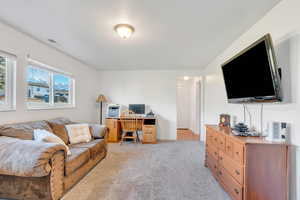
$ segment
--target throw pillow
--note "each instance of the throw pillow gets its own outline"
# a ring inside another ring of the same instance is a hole
[[[90,124],[90,127],[91,133],[93,137],[93,138],[98,139],[103,139],[104,137],[106,132],[105,131],[106,127],[105,125],[95,124]]]
[[[56,143],[64,145],[67,151],[67,155],[71,155],[71,151],[70,151],[68,146],[64,143],[64,141],[57,136],[50,132],[46,130],[40,129],[35,129],[34,132],[34,140],[39,142]]]
[[[89,125],[87,124],[73,124],[69,125],[66,125],[66,128],[68,133],[69,139],[71,144],[75,144],[84,142],[88,142],[92,140],[91,135],[89,128]]]
[[[67,131],[64,124],[49,123],[49,124],[52,129],[54,134],[60,138],[66,143],[64,144],[69,144],[69,139]]]

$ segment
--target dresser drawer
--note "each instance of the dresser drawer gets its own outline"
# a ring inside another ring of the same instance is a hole
[[[150,129],[151,130],[146,129],[146,131],[145,128],[143,131],[143,135],[153,135],[153,131]]]
[[[217,162],[219,158],[219,153],[217,148],[215,146],[211,145],[209,145],[207,150],[210,155],[213,156],[213,157]]]
[[[213,175],[217,180],[218,178],[218,166],[217,162],[214,158],[213,156],[208,153],[206,154],[207,164],[208,168],[210,169]]]
[[[217,146],[218,148],[219,142],[218,143],[219,140],[219,133],[215,132],[213,132],[212,142],[216,148]]]
[[[151,134],[145,134],[145,133],[144,131],[143,138],[143,142],[154,142],[154,136]]]
[[[219,162],[221,166],[227,170],[230,174],[239,184],[243,185],[244,169],[245,168],[241,165],[237,163],[231,158],[224,153],[223,152],[219,152]]]
[[[152,132],[155,128],[155,126],[151,125],[144,125],[143,128],[143,132]]]
[[[223,167],[219,166],[218,173],[218,177],[224,187],[224,188],[231,196],[234,200],[243,200],[243,187],[230,176],[230,175]]]
[[[213,133],[209,131],[207,131],[206,136],[206,144],[211,145],[213,145]]]
[[[233,142],[233,159],[239,163],[242,164],[244,163],[244,145],[241,144],[236,142]]]
[[[233,158],[233,152],[234,154],[233,145],[233,141],[229,138],[231,137],[226,137],[225,146],[226,146],[225,149],[226,154],[230,157]]]
[[[225,135],[220,135],[222,134],[218,135],[218,148],[223,151],[225,152],[226,148],[225,141],[225,137],[226,139]]]

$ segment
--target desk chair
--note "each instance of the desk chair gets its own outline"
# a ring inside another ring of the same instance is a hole
[[[137,138],[138,142],[142,142],[140,141],[139,132],[140,132],[144,131],[143,130],[144,119],[138,119],[137,122]]]
[[[120,119],[122,132],[122,136],[120,144],[122,144],[125,138],[126,139],[133,139],[133,140],[136,144],[138,140],[138,132],[137,134],[138,126],[138,120],[135,115],[132,111],[124,111],[121,115]],[[131,132],[132,134],[132,135],[130,134]]]

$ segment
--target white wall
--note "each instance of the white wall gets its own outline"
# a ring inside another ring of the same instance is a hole
[[[47,119],[62,116],[68,117],[77,121],[97,121],[97,107],[95,101],[97,94],[96,84],[97,72],[91,68],[60,52],[19,32],[4,24],[0,23],[0,50],[15,54],[17,57],[17,82],[16,87],[17,91],[16,98],[16,111],[4,112],[0,112],[0,124],[26,121],[33,120]],[[25,104],[26,86],[26,70],[27,60],[26,58],[29,53],[31,58],[32,58],[67,72],[69,72],[76,78],[76,108],[69,109],[49,110],[28,110]]]
[[[158,115],[158,139],[169,139],[173,140],[176,139],[176,80],[178,76],[189,75],[196,75],[201,73],[198,71],[191,71],[187,72],[179,71],[101,71],[99,78],[100,92],[106,95],[112,103],[118,103],[127,106],[131,103],[140,103],[145,104]]]
[[[247,46],[262,36],[267,33],[271,33],[273,38],[279,64],[283,71],[283,85],[284,95],[289,102],[282,104],[273,104],[265,105],[264,114],[264,121],[266,122],[270,120],[281,121],[290,123],[291,131],[291,141],[292,145],[291,162],[291,188],[290,195],[293,200],[300,199],[300,155],[299,151],[300,139],[300,92],[299,88],[300,66],[300,11],[299,13],[300,4],[300,0],[283,0],[249,30],[238,39],[226,50],[206,67],[205,74],[206,74],[205,83],[205,113],[204,119],[206,124],[214,124],[218,123],[218,115],[222,113],[228,113],[237,116],[239,122],[242,120],[243,112],[241,105],[234,105],[226,103],[225,87],[223,81],[221,73],[221,64]],[[254,124],[259,130],[259,105],[251,105],[250,109],[254,119]]]

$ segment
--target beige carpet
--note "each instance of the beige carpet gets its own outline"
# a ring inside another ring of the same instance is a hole
[[[197,141],[179,141],[177,142],[167,142],[151,145],[134,144],[126,143],[120,146],[119,144],[109,144],[109,152],[107,158],[96,166],[86,177],[64,196],[63,200],[158,200],[231,200],[220,187],[211,175],[208,169],[203,166],[204,154],[204,144]]]

